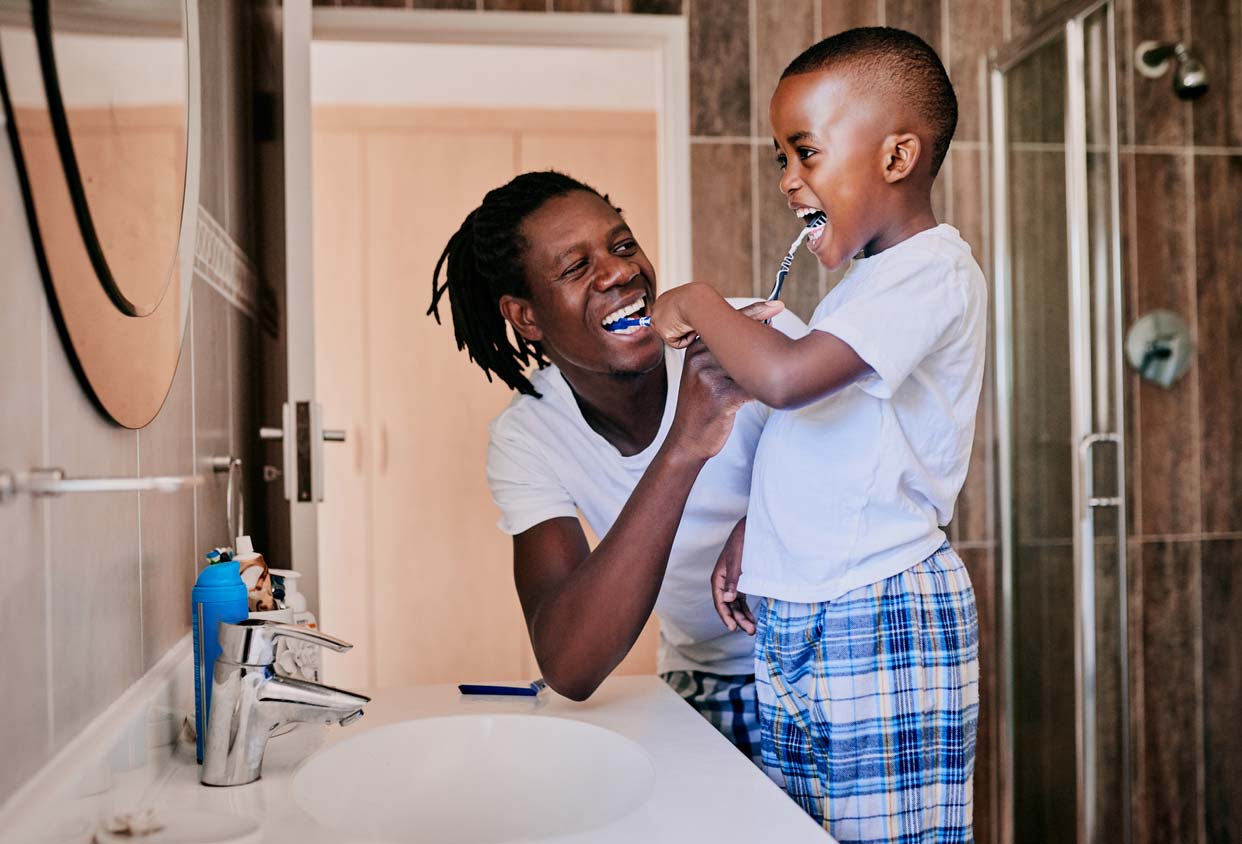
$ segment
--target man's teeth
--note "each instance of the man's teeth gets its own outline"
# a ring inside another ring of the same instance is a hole
[[[607,315],[602,321],[602,325],[606,327],[610,324],[616,321],[639,311],[645,307],[645,296],[629,306],[619,309]],[[632,333],[630,329],[623,329],[620,333]],[[632,330],[637,330],[636,326]]]
[[[818,209],[810,208],[800,208],[795,211],[796,216],[799,218],[805,218],[820,212]]]

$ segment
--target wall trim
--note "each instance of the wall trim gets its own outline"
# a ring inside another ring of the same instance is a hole
[[[227,301],[253,319],[257,319],[259,278],[257,270],[244,251],[229,235],[225,229],[201,204],[198,208],[193,268],[195,273],[222,295]]]

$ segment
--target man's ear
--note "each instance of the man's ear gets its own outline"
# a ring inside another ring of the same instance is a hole
[[[506,294],[499,298],[499,307],[502,315],[519,335],[528,341],[537,342],[543,339],[543,334],[537,323],[534,312],[534,308],[528,300]]]
[[[901,181],[912,174],[921,159],[922,147],[920,138],[915,133],[903,133],[886,136],[883,146],[883,174],[886,181],[891,184]]]

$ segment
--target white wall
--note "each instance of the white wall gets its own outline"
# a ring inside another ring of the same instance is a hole
[[[442,107],[583,108],[616,111],[654,111],[659,108],[660,68],[649,51],[591,48],[432,44],[358,43],[316,41],[312,51],[312,101],[317,105],[390,105]]]

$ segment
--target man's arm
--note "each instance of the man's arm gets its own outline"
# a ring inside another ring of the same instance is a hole
[[[514,537],[515,580],[535,654],[545,680],[556,691],[574,700],[586,699],[628,653],[650,616],[663,580],[667,562],[688,495],[703,466],[727,441],[736,411],[749,399],[728,377],[700,343],[687,351],[674,421],[668,435],[615,522],[592,553],[576,518],[551,518]]]
[[[744,390],[768,406],[783,409],[799,407],[838,390],[870,371],[870,367],[843,341],[828,333],[812,330],[805,337],[794,339],[769,326],[748,318],[731,306],[709,285],[693,283],[669,290],[656,301],[652,325],[669,345],[679,347],[699,336],[733,380]]]

